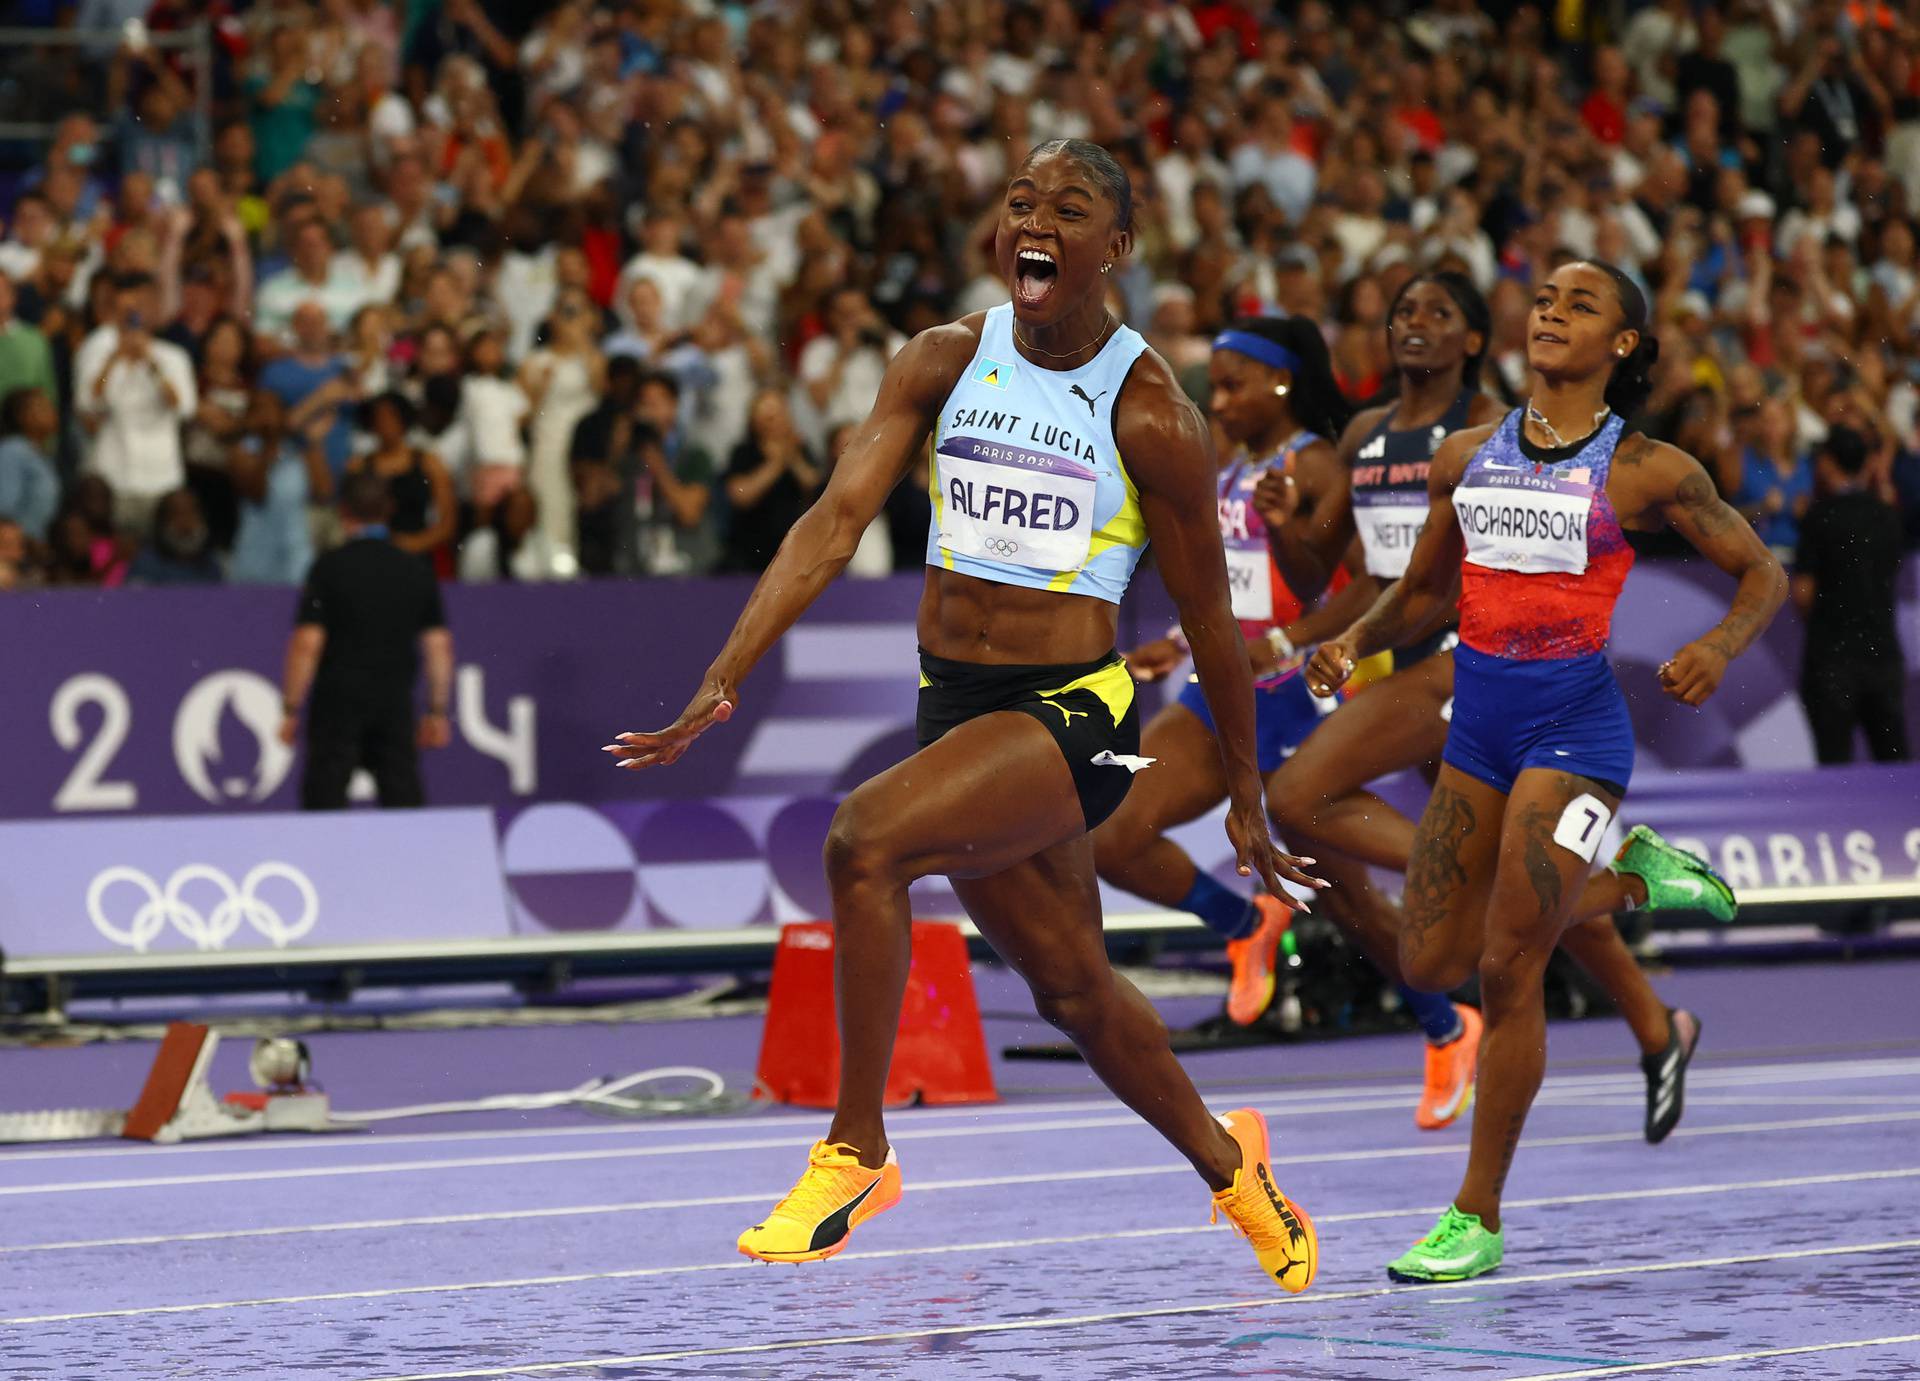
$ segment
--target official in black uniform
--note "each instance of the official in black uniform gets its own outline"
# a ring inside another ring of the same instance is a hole
[[[1866,439],[1851,429],[1836,426],[1818,453],[1817,472],[1822,492],[1802,520],[1792,593],[1807,622],[1800,692],[1821,765],[1845,763],[1855,759],[1855,727],[1863,731],[1872,758],[1879,762],[1906,761],[1910,756],[1906,711],[1906,662],[1898,635],[1897,580],[1904,553],[1899,512],[1874,494],[1867,472],[1870,459]]]
[[[300,711],[311,688],[307,761],[300,794],[303,810],[344,809],[353,771],[363,766],[373,773],[382,807],[410,807],[425,804],[416,749],[444,747],[451,739],[447,711],[453,668],[453,648],[436,579],[427,565],[390,544],[386,525],[392,507],[386,480],[372,474],[355,474],[344,481],[340,509],[347,541],[314,562],[302,594],[285,664],[282,739],[291,746],[297,736]],[[428,687],[427,710],[415,721],[414,688],[424,658]]]

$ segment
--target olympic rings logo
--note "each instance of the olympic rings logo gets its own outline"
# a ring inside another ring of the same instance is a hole
[[[275,948],[284,948],[312,930],[319,917],[318,893],[307,875],[289,864],[270,861],[252,867],[237,887],[226,873],[205,864],[188,864],[174,871],[163,887],[141,870],[126,866],[109,867],[95,876],[88,888],[86,900],[89,917],[96,929],[109,939],[143,954],[169,925],[201,951],[220,951],[244,923]],[[106,912],[106,895],[116,885],[132,886],[145,897],[123,926]],[[275,878],[289,885],[299,898],[300,911],[291,922],[259,892],[262,884]],[[204,913],[185,898],[188,887],[201,883],[218,891],[219,899]]]
[[[1003,557],[1012,557],[1019,549],[1019,545],[1015,542],[1005,538],[993,537],[984,540],[983,545],[989,553]]]

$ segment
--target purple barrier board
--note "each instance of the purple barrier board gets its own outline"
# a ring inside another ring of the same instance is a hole
[[[486,867],[496,886],[504,871],[516,932],[730,926],[825,914],[818,848],[838,796],[911,751],[915,691],[913,622],[921,577],[838,582],[746,683],[735,719],[712,732],[675,768],[635,774],[614,770],[598,748],[620,729],[658,727],[682,707],[737,614],[749,587],[744,579],[591,583],[568,587],[448,587],[456,650],[455,745],[425,759],[429,796],[436,806],[491,806],[499,825],[498,853]],[[291,591],[53,591],[0,599],[0,640],[16,653],[0,687],[0,711],[13,729],[0,789],[0,819],[116,819],[289,811],[297,795],[298,754],[277,743],[278,672],[295,601]],[[1708,707],[1688,710],[1658,692],[1654,668],[1723,613],[1732,582],[1701,563],[1645,563],[1632,575],[1615,621],[1613,653],[1635,722],[1640,754],[1627,814],[1707,845],[1738,882],[1855,876],[1850,830],[1793,834],[1802,853],[1775,841],[1814,817],[1801,802],[1836,818],[1855,799],[1841,777],[1810,773],[1811,745],[1795,693],[1802,633],[1790,610],[1736,666]],[[1920,824],[1920,777],[1892,775],[1858,799],[1873,801],[1873,856],[1890,877],[1909,863],[1905,831]],[[1121,613],[1122,647],[1165,630],[1172,610],[1150,571]],[[1686,778],[1692,814],[1669,822],[1659,811],[1665,772],[1708,768],[1779,774],[1762,778],[1715,770]],[[1920,562],[1903,574],[1901,622],[1911,667],[1920,663]],[[1176,834],[1210,870],[1228,862],[1217,818],[1202,818]],[[934,883],[915,893],[921,915],[952,914],[951,893]],[[1179,677],[1142,691],[1148,714],[1179,689]],[[1915,725],[1920,725],[1920,674],[1909,678]],[[498,933],[474,911],[465,935]],[[1138,911],[1140,902],[1110,892],[1109,907]],[[26,943],[0,927],[0,944],[27,954]]]
[[[618,801],[839,793],[911,750],[918,576],[837,583],[747,682],[736,717],[670,772],[617,773],[598,750],[617,730],[660,726],[683,706],[745,600],[745,580],[598,582],[566,587],[447,587],[456,644],[455,745],[426,759],[427,784],[433,804],[511,806],[533,800]],[[11,725],[7,771],[0,775],[0,818],[291,810],[297,797],[298,755],[277,742],[279,668],[295,601],[290,590],[43,592],[0,599],[0,644],[14,653],[0,687],[0,721]],[[1722,614],[1730,582],[1702,564],[1643,563],[1632,576],[1615,622],[1613,652],[1640,737],[1640,769],[1723,766],[1774,769],[1811,765],[1811,746],[1796,696],[1801,630],[1791,611],[1736,666],[1711,704],[1693,711],[1659,694],[1653,669]],[[1122,613],[1121,645],[1164,631],[1172,612],[1150,573]],[[1920,668],[1920,561],[1904,573],[1902,627],[1911,664]],[[1147,691],[1148,710],[1177,689],[1177,681]],[[1920,725],[1920,674],[1910,680],[1914,722]]]
[[[1736,889],[1861,885],[1899,887],[1911,892],[1920,884],[1920,766],[1860,766],[1817,771],[1658,773],[1636,778],[1624,811],[1631,821],[1649,823],[1676,844],[1707,856]]]
[[[252,952],[501,939],[511,935],[490,811],[468,808],[383,813],[253,814],[233,821],[207,816],[0,823],[0,938],[10,959],[201,952]]]

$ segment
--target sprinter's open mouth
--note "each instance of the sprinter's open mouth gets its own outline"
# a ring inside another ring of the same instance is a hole
[[[1053,290],[1058,276],[1058,265],[1050,253],[1039,249],[1023,248],[1016,254],[1015,277],[1015,294],[1020,306],[1031,308],[1040,306]]]

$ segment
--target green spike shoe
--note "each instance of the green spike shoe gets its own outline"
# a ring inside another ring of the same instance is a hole
[[[1699,856],[1672,846],[1647,825],[1637,825],[1631,829],[1610,866],[1613,872],[1635,875],[1645,883],[1648,895],[1647,909],[1702,909],[1721,922],[1732,922],[1737,912],[1737,901],[1731,886]]]
[[[1467,1280],[1494,1271],[1503,1262],[1504,1232],[1486,1230],[1479,1216],[1464,1214],[1450,1204],[1429,1234],[1386,1268],[1391,1280],[1410,1283],[1434,1283]]]

